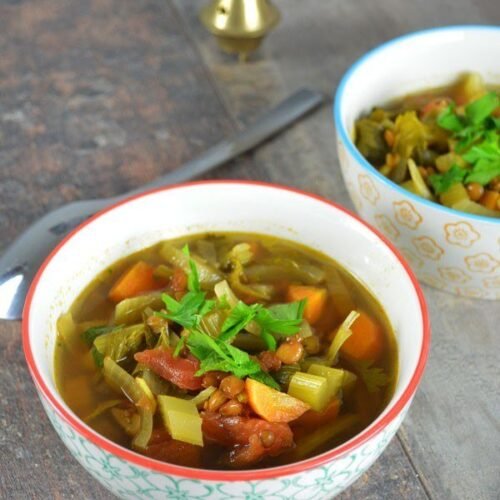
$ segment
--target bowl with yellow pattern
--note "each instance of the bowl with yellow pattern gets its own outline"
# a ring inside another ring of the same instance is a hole
[[[375,108],[386,105],[397,98],[450,84],[464,71],[478,73],[488,83],[498,86],[500,79],[498,71],[498,52],[493,48],[500,47],[500,28],[492,26],[454,26],[426,30],[406,35],[388,42],[372,50],[356,62],[346,73],[340,83],[335,96],[334,115],[337,137],[337,150],[343,177],[352,201],[360,215],[387,236],[399,249],[406,258],[421,281],[434,287],[465,297],[500,300],[500,219],[457,210],[424,198],[393,182],[367,160],[356,146],[354,136],[355,122]]]

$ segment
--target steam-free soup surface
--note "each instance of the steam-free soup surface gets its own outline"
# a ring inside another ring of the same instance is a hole
[[[55,367],[57,386],[68,406],[93,429],[115,442],[150,457],[175,464],[212,469],[239,469],[269,467],[301,460],[335,447],[368,426],[383,410],[391,396],[397,375],[396,347],[389,323],[377,300],[356,279],[323,254],[285,240],[258,235],[229,233],[199,235],[158,244],[125,258],[100,274],[81,294],[67,313],[59,317]]]

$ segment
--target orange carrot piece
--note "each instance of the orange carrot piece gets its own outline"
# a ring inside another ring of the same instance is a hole
[[[341,404],[339,399],[335,398],[328,404],[324,410],[320,412],[312,410],[312,409],[306,412],[301,416],[297,419],[290,425],[297,426],[302,426],[310,428],[315,429],[324,424],[328,423],[332,421],[338,416],[340,409]]]
[[[154,268],[142,260],[133,265],[123,273],[110,290],[108,296],[112,301],[116,303],[120,301],[134,296],[140,293],[152,290],[158,287],[158,285],[153,276]]]
[[[480,204],[491,210],[496,210],[497,208],[497,203],[500,197],[500,193],[490,190],[485,190],[484,194],[482,196],[479,201]]]
[[[355,360],[362,361],[376,361],[382,353],[385,341],[382,329],[378,322],[366,313],[360,310],[360,315],[355,321],[351,327],[352,335],[341,345],[340,352]]]
[[[269,422],[278,423],[287,423],[299,417],[311,408],[309,405],[298,399],[274,389],[257,381],[248,378],[245,383],[249,404],[254,412]]]
[[[287,294],[287,301],[292,302],[299,301],[306,298],[306,305],[304,311],[304,318],[311,324],[316,323],[320,318],[324,310],[328,297],[327,290],[323,288],[319,288],[311,286],[297,285],[290,285]]]

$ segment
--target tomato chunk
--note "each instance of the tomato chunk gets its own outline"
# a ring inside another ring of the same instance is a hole
[[[210,441],[225,447],[233,447],[227,458],[227,465],[234,467],[243,467],[251,465],[261,460],[266,456],[277,456],[293,446],[293,434],[288,424],[284,423],[271,423],[259,418],[236,416],[225,416],[211,412],[206,412],[203,416],[202,430],[205,438]]]
[[[134,356],[135,360],[149,367],[153,372],[174,384],[181,389],[192,390],[199,390],[202,386],[202,377],[195,375],[199,368],[199,361],[195,358],[191,356],[186,358],[178,357],[174,357],[171,349],[157,348],[136,353]]]
[[[170,435],[165,431],[159,430],[154,430],[148,446],[144,451],[144,455],[154,459],[183,466],[194,467],[201,467],[201,459],[202,447],[172,439]]]

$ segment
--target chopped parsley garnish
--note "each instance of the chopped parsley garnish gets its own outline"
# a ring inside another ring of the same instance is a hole
[[[83,339],[89,346],[93,344],[94,340],[101,335],[112,332],[123,327],[123,325],[111,326],[104,325],[102,326],[92,327],[87,329],[86,331],[81,334]]]
[[[376,367],[372,367],[373,361],[360,361],[355,363],[355,366],[360,376],[364,382],[367,388],[368,392],[372,393],[377,392],[381,388],[387,385],[390,381],[389,377],[382,368]]]
[[[464,168],[454,165],[444,174],[434,174],[428,178],[437,195],[445,192],[454,184],[462,182],[467,183],[476,182],[482,185],[488,184],[491,180],[500,175],[500,120],[491,114],[500,106],[500,97],[494,92],[490,92],[472,102],[465,107],[464,116],[456,113],[454,106],[450,105],[437,117],[437,122],[440,127],[452,132],[452,138],[457,141],[455,149],[470,166],[470,168]]]
[[[232,373],[241,378],[248,376],[273,387],[279,388],[273,378],[261,369],[260,364],[243,351],[231,345],[231,340],[253,321],[260,328],[260,335],[268,349],[275,350],[277,346],[276,336],[289,336],[297,333],[303,320],[305,300],[286,304],[277,304],[267,308],[260,304],[248,305],[241,301],[235,305],[223,323],[218,337],[214,338],[202,331],[201,324],[202,318],[217,307],[221,310],[227,306],[227,300],[218,301],[206,299],[206,293],[201,291],[198,271],[195,262],[190,257],[187,286],[189,291],[178,301],[166,294],[161,295],[168,312],[156,312],[155,314],[182,326],[190,332],[181,338],[174,352],[175,357],[187,346],[191,353],[201,362],[199,376],[207,371],[218,370]],[[190,256],[188,245],[183,248],[184,255]]]

